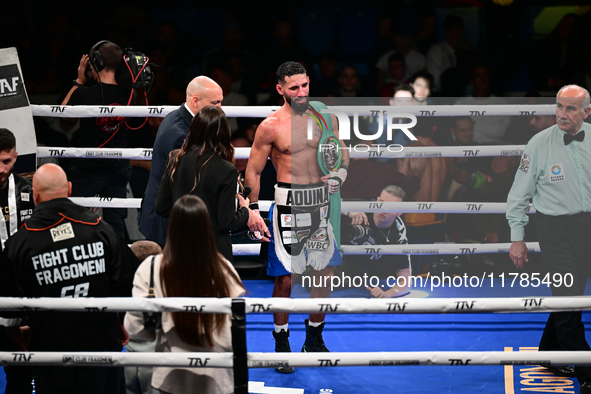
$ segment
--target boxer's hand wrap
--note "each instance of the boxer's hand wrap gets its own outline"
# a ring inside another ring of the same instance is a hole
[[[345,168],[341,168],[335,172],[330,172],[329,174],[330,178],[328,180],[328,185],[329,193],[333,194],[339,192],[341,185],[345,182],[347,175],[347,171]]]
[[[258,201],[257,203],[250,203],[249,205],[249,209],[253,211],[259,216],[260,216],[260,213]]]
[[[248,238],[254,241],[258,241],[262,239],[263,237],[259,231],[248,231],[247,234]]]

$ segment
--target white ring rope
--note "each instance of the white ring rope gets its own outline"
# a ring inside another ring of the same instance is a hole
[[[557,106],[550,104],[542,105],[438,105],[404,106],[403,112],[412,114],[416,116],[521,116],[544,115],[555,115]],[[59,117],[74,118],[112,116],[135,117],[164,117],[179,106],[82,106],[40,105],[31,104],[32,116]],[[356,114],[360,116],[371,116],[379,112],[388,112],[392,115],[402,112],[401,107],[389,106],[363,105],[356,106],[328,106],[330,110],[341,111],[350,116]],[[228,117],[254,117],[265,118],[281,107],[275,106],[226,106],[222,108]]]
[[[249,368],[265,368],[281,366],[306,367],[373,366],[402,366],[419,365],[426,366],[441,365],[445,366],[466,365],[591,365],[591,351],[549,351],[527,352],[473,351],[420,351],[418,352],[342,352],[320,353],[271,353],[251,352],[247,353],[247,364]],[[46,365],[69,366],[142,366],[146,367],[157,366],[187,368],[233,368],[233,353],[227,352],[174,353],[160,352],[0,352],[0,366]]]
[[[491,214],[502,214],[506,212],[506,203],[495,203],[403,202],[347,201],[342,203],[341,212],[379,212],[422,213],[427,212],[436,213],[468,213]],[[342,245],[342,250],[344,255],[382,254],[387,255],[395,254],[402,255],[409,254],[416,255],[471,254],[494,253],[508,253],[511,243],[498,243],[478,244],[474,243],[460,244],[441,244],[434,244],[376,245],[370,246]],[[139,208],[141,204],[141,198],[79,197],[69,197],[72,201],[79,205],[86,207],[117,208]],[[261,244],[233,244],[233,255],[238,256],[259,255]],[[272,201],[259,201],[260,210],[267,213]],[[539,252],[539,243],[527,243],[530,252]],[[535,209],[531,205],[528,213],[535,213]]]
[[[388,213],[460,213],[483,214],[502,214],[506,213],[506,203],[453,202],[387,202],[365,201],[343,201],[341,207],[341,212],[358,212],[373,213],[377,212]],[[106,208],[141,208],[141,198],[122,198],[100,197],[70,197],[70,199],[77,204],[85,207]],[[263,200],[259,202],[260,211],[267,213],[273,201]],[[531,204],[527,214],[534,214],[536,211]]]
[[[33,116],[74,118],[114,116],[133,117],[164,117],[169,113],[179,108],[179,106],[114,106],[80,105],[76,106],[46,105],[36,105],[32,104],[31,107]],[[254,117],[265,118],[281,107],[278,106],[225,106],[223,109],[227,117]]]
[[[74,148],[37,146],[37,158],[81,158],[120,159],[143,160],[152,160],[152,148],[147,149],[141,148]]]
[[[510,243],[488,243],[484,244],[474,243],[439,243],[435,244],[411,244],[389,245],[341,245],[343,255],[435,255],[448,255],[471,254],[498,253],[509,253]],[[540,252],[539,244],[536,242],[527,242],[528,252]]]
[[[426,158],[433,157],[482,157],[505,156],[521,156],[526,145],[467,146],[408,147],[404,147],[401,151],[401,146],[382,146],[370,147],[366,145],[357,145],[353,148],[349,149],[351,158],[409,158],[422,157]],[[141,160],[152,160],[152,148],[77,148],[55,147],[37,147],[37,156],[41,158],[51,157],[60,158],[102,158]],[[251,148],[235,148],[235,159],[249,159]]]
[[[269,367],[271,363],[286,360],[290,366],[299,367],[369,366],[385,366],[434,365],[566,365],[591,365],[591,352],[571,351],[513,352],[485,351],[481,352],[459,351],[440,351],[430,352],[425,351],[421,352],[348,352],[315,354],[311,353],[248,353],[248,367]]]
[[[246,313],[275,313],[279,312],[302,313],[357,314],[365,313],[380,314],[419,314],[476,313],[511,313],[575,311],[591,310],[591,297],[559,297],[526,296],[509,298],[479,298],[475,297],[459,298],[395,298],[391,299],[363,298],[244,298]],[[101,298],[0,298],[0,310],[9,311],[42,311],[55,310],[73,312],[122,312],[126,311],[149,312],[231,313],[231,298],[141,298],[123,297]],[[428,280],[435,277],[417,277],[412,284],[426,284]],[[490,277],[482,276],[481,286],[491,286]],[[443,282],[453,281],[453,277]]]
[[[123,198],[101,197],[69,197],[70,200],[79,205],[84,207],[95,208],[140,208],[142,199],[140,198]]]
[[[47,366],[102,366],[106,367],[119,366],[141,366],[150,367],[154,366],[177,367],[194,367],[233,368],[233,352],[201,352],[197,353],[185,352],[181,353],[157,352],[25,352],[19,351],[17,352],[0,352],[0,366],[42,365]]]
[[[351,158],[413,158],[420,157],[424,158],[437,157],[482,157],[505,156],[522,156],[525,145],[468,146],[446,146],[424,147],[403,147],[396,145],[384,145],[373,147],[361,144],[351,148],[346,148],[349,150]]]
[[[252,244],[232,244],[232,250],[233,256],[260,256],[261,244],[259,243],[254,243]]]
[[[485,244],[473,243],[438,243],[436,244],[412,244],[390,245],[374,245],[370,246],[360,245],[341,245],[343,255],[463,255],[493,253],[509,253],[510,243],[489,243]],[[260,255],[261,244],[256,244],[232,244],[233,255],[237,256]],[[527,242],[528,252],[540,252],[539,244],[536,242]]]
[[[142,199],[140,198],[124,198],[102,197],[70,197],[68,198],[80,206],[95,208],[140,208]],[[259,201],[260,211],[267,213],[273,201]]]
[[[366,201],[341,201],[341,212],[360,212],[373,213],[377,212],[414,213],[462,213],[485,214],[502,214],[506,213],[507,203],[490,203],[468,202],[388,202]],[[531,203],[527,213],[532,214],[536,212]]]

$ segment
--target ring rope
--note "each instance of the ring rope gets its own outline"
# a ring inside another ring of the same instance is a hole
[[[531,297],[465,298],[395,298],[391,299],[345,298],[238,298],[245,301],[245,313],[278,313],[283,312],[300,313],[359,314],[363,313],[386,314],[418,314],[479,313],[509,313],[578,311],[591,310],[591,297]],[[73,312],[122,312],[126,311],[147,312],[182,312],[231,314],[232,298],[145,298],[118,297],[106,298],[38,298],[34,299],[5,297],[0,299],[0,311],[44,311],[55,310]],[[415,283],[426,283],[429,278],[418,277]],[[482,282],[490,281],[489,277],[482,276]]]
[[[526,145],[464,146],[409,147],[401,147],[396,145],[369,147],[368,145],[357,145],[348,150],[351,158],[419,158],[442,157],[482,157],[505,156],[521,156]],[[37,147],[37,157],[42,158],[85,158],[147,160],[152,160],[152,148],[78,148],[56,147]],[[249,159],[251,148],[235,148],[235,159]]]
[[[47,366],[102,366],[106,367],[119,366],[141,366],[150,367],[154,366],[177,367],[194,367],[233,368],[233,352],[185,352],[181,353],[159,352],[27,352],[19,351],[17,352],[0,352],[0,366],[42,365]]]
[[[453,202],[387,202],[365,201],[342,201],[341,212],[390,213],[459,213],[482,214],[502,214],[506,213],[506,203]],[[70,197],[71,200],[77,204],[85,207],[106,208],[141,208],[141,198],[122,198],[100,197]],[[272,202],[268,200],[262,200],[258,202],[261,212],[268,212]],[[532,215],[536,211],[531,204],[527,213]]]
[[[140,198],[125,198],[103,197],[69,197],[70,200],[81,206],[95,208],[140,208],[142,199]],[[259,201],[260,211],[267,213],[273,201]]]
[[[84,207],[95,208],[140,208],[142,199],[140,198],[123,198],[101,197],[68,197],[71,201],[79,205]]]
[[[423,366],[442,365],[543,365],[591,365],[591,351],[548,351],[526,352],[474,351],[418,351],[414,352],[349,352],[313,353],[273,353],[251,352],[247,353],[247,364],[249,368],[265,368],[282,366],[305,367],[372,366],[400,366],[419,365]],[[102,366],[106,367],[119,366],[141,366],[148,367],[157,366],[187,368],[233,368],[232,352],[171,353],[159,352],[0,352],[0,366],[44,365],[49,366]]]
[[[79,148],[53,147],[37,146],[37,158],[86,158],[90,159],[94,158],[107,159],[120,159],[143,160],[152,160],[152,149],[136,148]]]
[[[418,116],[521,116],[544,115],[556,115],[556,106],[551,104],[535,105],[486,105],[433,105],[405,106],[403,110],[392,106],[363,105],[355,106],[328,106],[328,110],[338,110],[349,116],[375,116],[376,112],[409,113]],[[31,106],[33,116],[76,118],[111,116],[134,117],[163,117],[172,111],[178,109],[178,106],[95,106],[83,105],[76,106],[64,105],[32,105]],[[224,106],[223,109],[227,117],[257,117],[264,118],[281,108],[278,106]]]
[[[233,256],[259,256],[261,252],[261,243],[252,243],[250,244],[232,244],[232,250]]]
[[[341,245],[343,255],[464,255],[492,253],[509,253],[511,243],[488,243],[484,244],[476,243],[438,243],[436,244],[411,244],[389,245],[373,245],[369,246],[361,245]],[[254,255],[258,256],[260,254],[261,244],[258,243],[254,244],[232,244],[233,256],[245,256]],[[528,252],[540,252],[539,242],[527,242]]]
[[[447,255],[470,254],[499,253],[509,253],[511,243],[488,243],[484,244],[474,243],[439,243],[435,244],[409,244],[387,245],[341,245],[343,255],[373,255],[377,254],[384,255]],[[528,252],[540,252],[540,248],[538,242],[529,242],[525,244],[528,248]]]
[[[421,213],[425,212],[440,213],[467,213],[490,214],[501,214],[506,212],[506,203],[476,203],[400,202],[350,201],[342,203],[342,212],[378,212]],[[494,243],[480,244],[474,243],[456,244],[441,244],[434,244],[375,245],[371,246],[342,245],[343,255],[355,255],[378,254],[390,255],[394,254],[403,255],[409,254],[416,255],[473,254],[492,253],[508,253],[511,243]],[[69,197],[72,201],[79,205],[86,207],[117,208],[140,208],[142,199],[137,198],[83,197]],[[233,255],[238,256],[259,255],[261,244],[233,244]],[[267,213],[272,201],[259,201],[260,210]],[[527,243],[530,252],[539,252],[539,246],[537,242]],[[535,213],[535,209],[530,205],[528,213]]]
[[[386,212],[391,213],[459,213],[482,214],[502,214],[506,213],[507,203],[501,203],[459,202],[388,202],[366,201],[343,201],[341,204],[342,208],[342,212],[357,212],[374,213],[378,212],[382,213]],[[535,208],[531,204],[527,213],[532,214],[536,212]]]

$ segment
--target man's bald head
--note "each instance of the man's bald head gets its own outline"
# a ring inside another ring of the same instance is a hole
[[[54,164],[49,163],[39,167],[33,177],[32,185],[33,187],[34,201],[36,205],[42,202],[52,200],[58,198],[66,198],[70,196],[71,192],[71,183],[67,181],[67,176],[62,168]]]
[[[201,108],[210,105],[221,107],[221,103],[223,99],[223,93],[222,89],[215,81],[208,77],[204,76],[199,76],[195,78],[188,84],[186,94],[186,103],[195,115]]]
[[[556,122],[558,127],[563,131],[573,135],[577,133],[581,130],[582,124],[585,118],[587,118],[591,110],[589,106],[590,102],[589,92],[585,89],[576,85],[568,85],[561,88],[557,95],[556,114]]]
[[[580,86],[576,85],[567,85],[562,87],[557,94],[557,98],[558,97],[583,98],[581,112],[582,112],[590,106],[591,100],[589,92],[584,88]]]

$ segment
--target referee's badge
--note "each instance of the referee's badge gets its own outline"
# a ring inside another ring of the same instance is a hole
[[[523,153],[522,157],[520,162],[519,169],[520,170],[526,173],[528,172],[530,163],[530,159],[528,155],[525,153]]]
[[[563,164],[564,163],[559,163],[555,164],[552,164],[548,166],[548,173],[550,182],[552,183],[565,181],[565,170]]]

